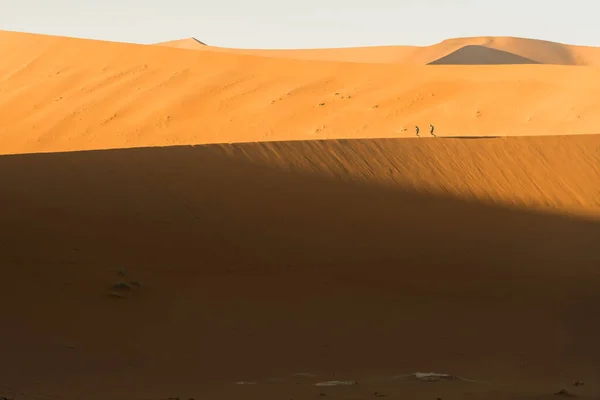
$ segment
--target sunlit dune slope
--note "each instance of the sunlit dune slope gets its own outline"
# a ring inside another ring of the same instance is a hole
[[[542,40],[510,37],[466,37],[449,39],[430,46],[378,46],[350,48],[279,50],[237,49],[206,46],[198,49],[203,50],[283,58],[370,63],[396,63],[410,65],[422,65],[434,63],[438,60],[456,52],[459,52],[453,59],[454,63],[460,65],[475,64],[505,64],[495,58],[485,57],[485,53],[469,53],[459,56],[464,47],[476,46],[513,54],[513,57],[522,57],[541,64],[593,66],[600,66],[600,48],[595,47],[570,45]]]
[[[369,399],[376,390],[395,397],[423,400],[438,396],[461,398],[466,391],[485,399],[537,398],[579,378],[586,386],[569,390],[598,397],[597,372],[600,368],[598,307],[599,224],[600,136],[581,136],[459,140],[380,140],[265,143],[0,156],[0,281],[7,282],[0,294],[2,377],[5,393],[23,398],[97,399],[170,398],[250,399],[313,398],[346,390],[350,399],[359,389]],[[431,385],[391,379],[395,375],[433,369],[485,383],[454,382]],[[314,382],[352,378],[361,382],[357,388],[316,388]],[[127,290],[112,287],[121,281],[141,283]],[[234,385],[239,381],[257,382],[255,386]],[[557,215],[566,213],[583,215],[586,219]],[[293,376],[305,372],[314,374],[314,378]]]
[[[191,50],[203,48],[207,46],[202,42],[194,38],[189,38],[185,39],[171,41],[158,43],[157,45],[183,49],[191,49]]]
[[[414,125],[420,125],[424,136],[428,136],[428,124],[434,124],[438,136],[585,134],[598,132],[600,116],[596,111],[600,106],[600,80],[599,69],[532,65],[510,66],[406,66],[279,59],[212,52],[185,51],[163,47],[115,43],[6,32],[0,32],[0,53],[11,55],[0,62],[0,154],[186,144],[288,140],[414,136]]]

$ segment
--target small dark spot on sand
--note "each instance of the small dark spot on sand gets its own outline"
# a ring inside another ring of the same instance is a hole
[[[575,397],[575,395],[571,393],[564,389],[561,389],[561,390],[555,393],[555,395],[560,396]]]
[[[131,289],[131,285],[129,283],[125,282],[118,282],[114,284],[113,284],[112,288],[116,290],[129,290]]]

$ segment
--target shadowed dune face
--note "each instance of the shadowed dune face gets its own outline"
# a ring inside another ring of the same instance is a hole
[[[0,223],[9,229],[0,230],[0,281],[9,283],[1,292],[0,313],[3,317],[0,372],[6,387],[35,393],[61,393],[60,398],[161,398],[189,392],[189,397],[272,399],[293,395],[316,396],[325,390],[289,380],[292,373],[312,372],[321,380],[358,379],[368,396],[383,386],[388,394],[428,400],[438,389],[388,379],[397,374],[434,370],[492,383],[478,386],[460,383],[444,387],[444,394],[457,397],[469,392],[491,399],[504,399],[515,390],[522,395],[552,393],[557,382],[585,380],[587,393],[595,393],[594,377],[599,368],[598,320],[589,317],[600,305],[598,294],[600,253],[598,249],[600,200],[583,180],[599,180],[597,136],[562,138],[421,141],[405,140],[301,142],[120,150],[0,157]],[[142,287],[118,299],[107,297],[113,283],[123,279],[139,279]],[[537,212],[534,208],[571,209],[572,201],[596,220]],[[532,208],[517,210],[487,201],[483,188],[500,191],[493,196]],[[556,148],[581,156],[553,162]],[[531,155],[538,155],[539,170],[524,166]],[[256,387],[235,386],[235,381],[257,381]],[[268,379],[280,377],[289,379],[278,385]]]
[[[600,48],[593,47],[577,46],[541,40],[512,37],[472,37],[470,38],[461,38],[447,39],[437,45],[440,50],[444,48],[448,49],[453,48],[458,51],[461,47],[474,46],[478,46],[509,53],[515,56],[525,58],[541,64],[556,65],[597,65],[598,59],[600,55]]]
[[[450,54],[429,63],[428,65],[497,65],[502,64],[506,65],[519,64],[537,64],[539,63],[530,59],[523,57],[504,51],[482,46],[469,45],[471,46],[465,46],[457,50]]]

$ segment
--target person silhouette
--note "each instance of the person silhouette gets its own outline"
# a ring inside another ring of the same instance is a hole
[[[436,137],[436,135],[434,133],[434,129],[435,129],[433,125],[431,123],[430,125],[430,132],[431,136]]]
[[[415,127],[415,132],[417,137],[420,137],[420,133],[419,135],[420,130],[418,126],[416,124]]]

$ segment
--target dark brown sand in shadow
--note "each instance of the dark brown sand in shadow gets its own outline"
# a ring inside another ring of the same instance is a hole
[[[389,398],[436,399],[486,398],[492,399],[549,397],[563,387],[582,396],[600,395],[599,296],[600,236],[598,184],[599,136],[462,141],[374,140],[307,142],[135,149],[0,157],[0,242],[1,390],[17,399],[162,399],[173,397],[203,399],[310,399],[325,394],[329,399],[368,399],[382,393]],[[391,377],[420,371],[447,373],[475,381],[422,382]],[[357,380],[360,384],[346,387],[315,387],[317,381]],[[253,385],[235,385],[237,381],[257,382]],[[587,385],[570,387],[578,379]]]

